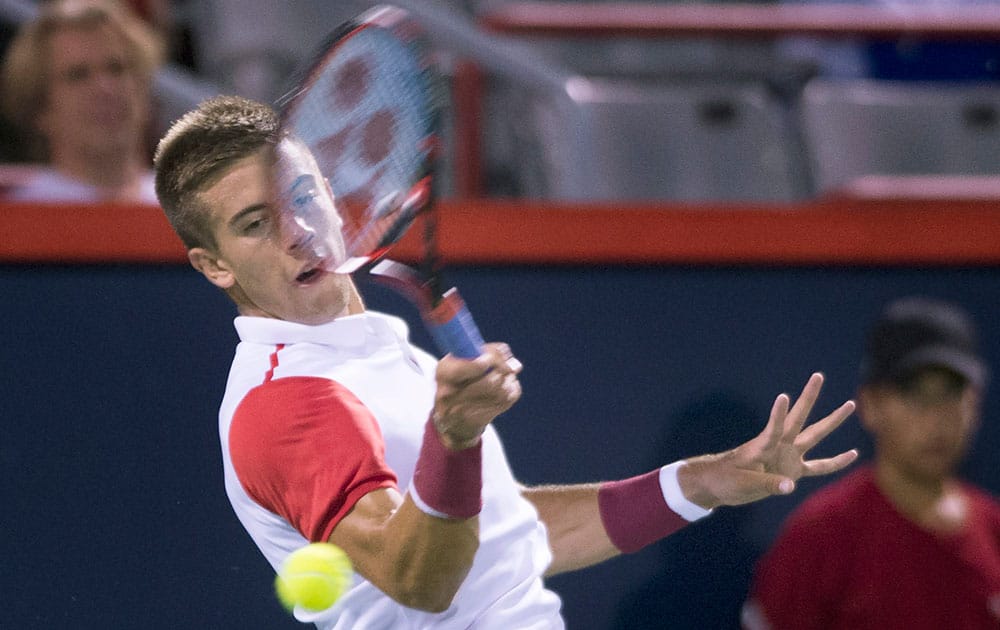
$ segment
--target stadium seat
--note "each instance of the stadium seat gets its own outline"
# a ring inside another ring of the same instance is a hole
[[[541,165],[525,159],[522,169],[541,168],[546,184],[543,196],[555,199],[715,201],[790,201],[808,194],[808,183],[797,170],[803,155],[781,104],[761,82],[724,84],[715,82],[665,83],[650,81],[582,78],[569,81],[565,98],[548,102],[536,100],[519,124],[530,126]]]
[[[1000,175],[1000,89],[999,85],[858,80],[841,81],[816,79],[806,84],[801,97],[801,118],[804,138],[817,191],[822,193],[847,186],[854,180],[869,175]]]

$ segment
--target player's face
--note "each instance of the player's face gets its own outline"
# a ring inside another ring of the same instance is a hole
[[[295,251],[300,258],[312,258],[323,263],[327,269],[334,269],[345,260],[344,242],[342,232],[343,222],[334,203],[333,195],[312,155],[304,144],[287,135],[276,147],[274,164],[272,170],[272,203],[277,221],[277,236],[290,251]]]
[[[215,252],[199,247],[190,251],[192,263],[215,284],[229,293],[242,314],[276,318],[313,325],[327,322],[347,313],[353,290],[349,276],[328,272],[323,261],[304,251],[299,242],[290,242],[282,238],[278,226],[280,212],[274,212],[269,202],[270,154],[265,148],[257,153],[239,162],[222,178],[198,196],[211,210],[212,227],[216,242]]]
[[[885,387],[870,388],[864,395],[864,413],[867,425],[874,435],[880,462],[893,467],[908,477],[927,482],[940,482],[952,474],[959,463],[978,422],[980,403],[979,391],[946,370],[930,369],[920,373],[909,387]]]
[[[139,76],[128,56],[126,47],[120,36],[108,24],[60,29],[54,32],[48,40],[49,80],[45,104],[37,118],[38,129],[46,137],[56,160],[63,151],[83,158],[106,159],[110,156],[129,153],[139,146],[148,123],[150,110],[148,86]]]

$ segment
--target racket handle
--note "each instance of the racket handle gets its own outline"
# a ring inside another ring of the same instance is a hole
[[[424,319],[429,331],[440,351],[445,354],[450,353],[459,358],[471,359],[477,357],[481,354],[484,341],[466,305],[456,289],[452,288],[445,293],[437,306],[424,314]]]

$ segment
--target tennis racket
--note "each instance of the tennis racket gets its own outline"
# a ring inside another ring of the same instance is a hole
[[[429,46],[419,25],[402,9],[381,5],[338,27],[280,105],[282,132],[294,135],[310,149],[335,198],[347,257],[332,270],[341,274],[362,271],[402,293],[416,305],[440,351],[464,358],[478,357],[484,342],[457,289],[441,292],[441,278],[437,260],[436,227],[433,211],[436,194],[436,165],[441,148],[440,122],[444,94],[442,81],[430,57]],[[421,271],[383,258],[414,222],[418,215],[423,215],[425,254]]]

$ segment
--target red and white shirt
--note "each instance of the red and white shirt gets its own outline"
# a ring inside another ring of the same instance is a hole
[[[274,319],[239,316],[234,322],[240,338],[220,412],[220,431],[227,493],[239,520],[276,571],[289,553],[309,542],[326,541],[335,526],[364,494],[384,486],[408,489],[434,397],[436,359],[408,343],[406,323],[399,319],[370,311],[315,327]],[[356,574],[352,588],[331,609],[313,615],[297,609],[296,616],[321,628],[354,629],[409,628],[545,629],[562,628],[559,597],[544,588],[541,577],[551,560],[545,528],[512,475],[496,432],[490,426],[483,438],[483,507],[480,517],[480,545],[469,574],[447,612],[434,614],[403,607]]]

